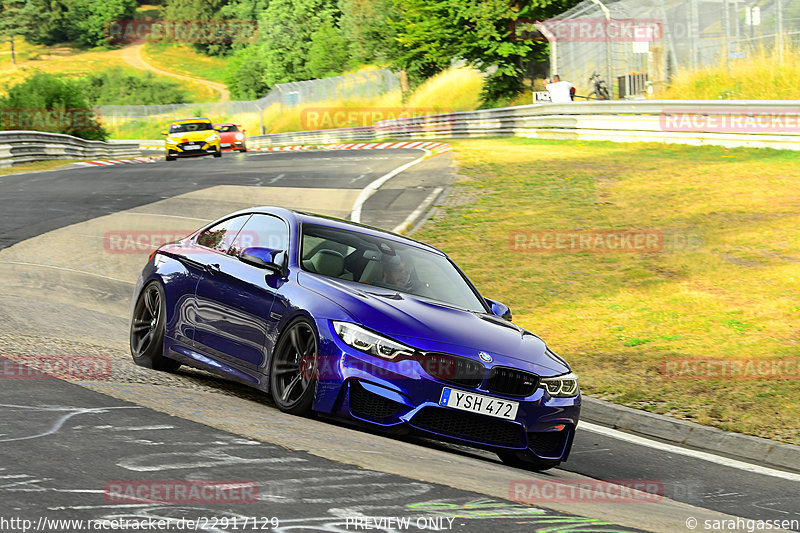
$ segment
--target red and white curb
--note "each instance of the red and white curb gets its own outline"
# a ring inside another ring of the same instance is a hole
[[[155,157],[140,157],[132,159],[120,160],[113,159],[101,160],[96,160],[80,162],[75,163],[75,165],[92,167],[93,166],[109,166],[122,164],[151,163],[163,159],[163,156],[157,156]]]
[[[365,143],[336,144],[322,145],[300,145],[271,147],[251,148],[251,150],[264,151],[289,151],[312,150],[316,149],[321,150],[356,150],[379,149],[399,149],[397,148],[428,150],[435,153],[440,153],[452,150],[452,146],[446,143],[434,142],[421,142],[407,141],[405,142]]]

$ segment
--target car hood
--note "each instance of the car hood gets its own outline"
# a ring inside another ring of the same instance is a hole
[[[242,132],[220,132],[218,134],[223,142],[232,142],[236,140],[236,135]]]
[[[565,362],[547,350],[546,344],[538,337],[526,330],[491,314],[475,313],[450,307],[410,295],[372,286],[328,278],[303,272],[299,276],[300,284],[339,304],[364,326],[410,344],[428,344],[412,342],[417,339],[467,348],[466,353],[474,352],[475,358],[481,351],[535,364],[553,371],[553,375],[569,372],[570,368]]]
[[[215,133],[210,130],[205,130],[201,131],[190,132],[170,134],[168,138],[177,142],[191,142],[204,141],[211,135]]]

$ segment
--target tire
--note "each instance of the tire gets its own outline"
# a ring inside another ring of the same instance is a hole
[[[222,157],[222,153],[221,148],[218,148],[216,152],[213,155],[213,157],[218,158]]]
[[[600,101],[601,100],[610,100],[610,96],[608,91],[605,87],[600,87],[598,93]]]
[[[496,452],[501,461],[508,466],[533,471],[543,471],[557,466],[562,462],[559,460],[542,460],[537,457],[527,450],[525,451]]]
[[[161,371],[174,372],[182,365],[178,362],[163,356],[163,350],[166,308],[164,288],[157,282],[150,282],[142,291],[137,298],[131,322],[130,337],[130,345],[131,353],[134,363],[143,367]]]
[[[239,151],[242,153],[247,152],[247,150],[246,146],[243,146]]]
[[[318,339],[311,324],[306,318],[300,318],[289,324],[282,334],[274,350],[270,367],[270,392],[275,405],[282,411],[293,415],[307,416],[312,413],[312,406],[315,394],[317,378]]]
[[[168,152],[166,156],[166,161],[175,161],[176,159],[176,157],[172,155],[171,156],[171,152]]]

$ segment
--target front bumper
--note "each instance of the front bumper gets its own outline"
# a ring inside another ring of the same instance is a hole
[[[166,147],[167,155],[171,157],[188,157],[214,154],[220,151],[220,146],[216,143],[209,143],[202,141],[198,141],[192,142],[174,144],[167,144]]]
[[[409,432],[494,451],[528,451],[544,460],[567,460],[579,417],[581,400],[580,395],[569,398],[553,398],[540,387],[531,395],[524,397],[497,394],[486,390],[486,381],[475,387],[467,387],[438,379],[427,373],[419,361],[408,359],[395,363],[362,353],[343,343],[333,331],[325,331],[321,324],[320,362],[316,409],[404,433]],[[519,402],[519,408],[515,420],[506,420],[486,415],[467,412],[439,405],[443,387]],[[492,369],[487,366],[486,375]]]

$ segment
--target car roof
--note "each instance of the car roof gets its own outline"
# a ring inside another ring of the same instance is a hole
[[[206,117],[196,117],[194,118],[189,118],[176,120],[172,121],[172,124],[179,124],[193,122],[207,122],[211,123],[210,119]]]
[[[369,235],[382,238],[389,238],[395,240],[442,255],[447,255],[440,250],[433,246],[390,231],[359,223],[330,216],[272,206],[260,206],[240,211],[240,213],[263,213],[279,215],[289,219],[293,219],[300,224],[312,224],[347,230],[352,230],[356,229],[360,232]]]
[[[237,124],[236,123],[228,122],[224,122],[222,123],[217,123],[213,124],[216,126],[231,125],[232,125],[236,126]]]

